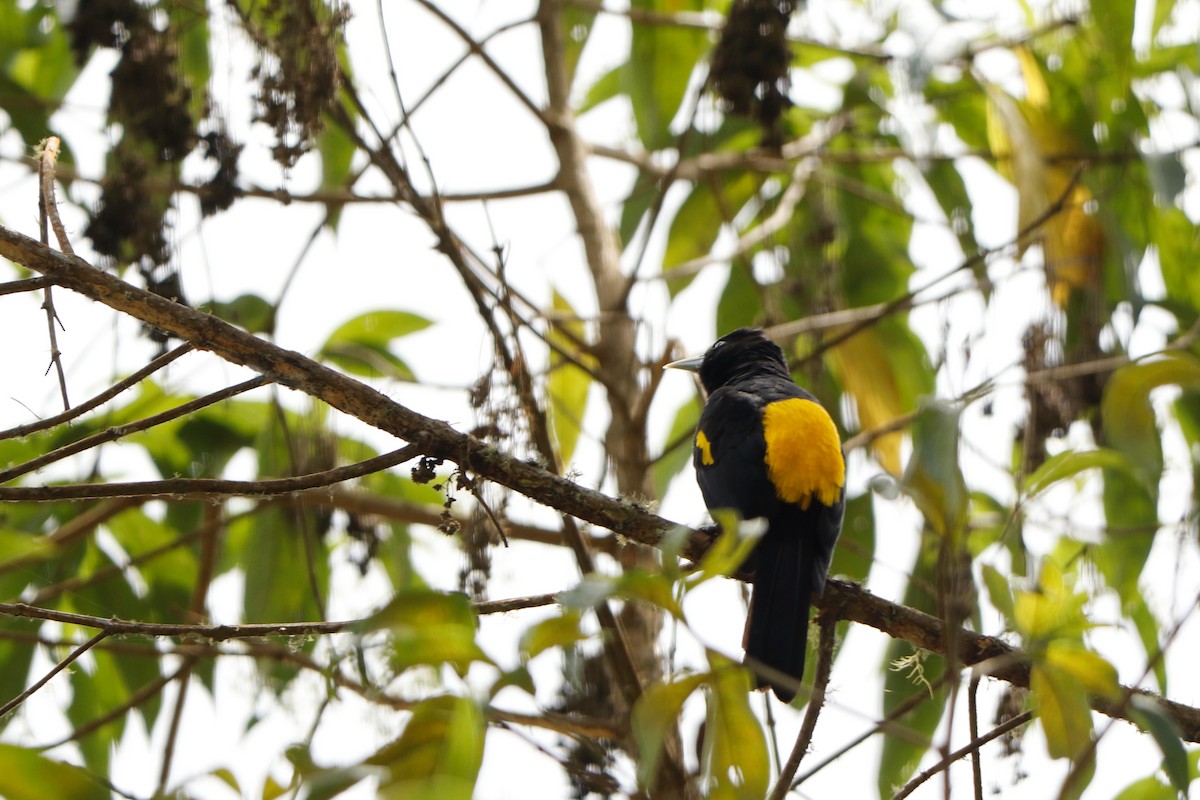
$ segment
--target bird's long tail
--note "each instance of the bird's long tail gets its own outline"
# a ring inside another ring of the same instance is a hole
[[[812,548],[811,537],[800,535],[793,529],[779,530],[776,523],[764,536],[756,548],[753,558],[756,566],[745,644],[747,657],[795,680],[789,685],[765,675],[759,675],[759,688],[769,685],[780,700],[790,703],[804,674],[810,602],[813,587]]]

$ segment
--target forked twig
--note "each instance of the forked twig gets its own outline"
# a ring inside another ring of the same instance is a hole
[[[54,191],[55,169],[60,149],[60,140],[52,135],[41,141],[37,149],[39,169],[39,194],[38,199],[40,231],[40,239],[43,244],[48,244],[48,224],[52,227],[59,242],[60,251],[68,255],[75,255],[58,214]],[[57,372],[64,409],[69,411],[70,407],[65,375],[57,340],[56,324],[62,325],[54,307],[51,284],[44,287],[44,298],[42,308],[46,311],[51,354],[51,365]]]

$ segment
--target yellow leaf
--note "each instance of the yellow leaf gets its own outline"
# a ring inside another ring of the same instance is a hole
[[[1023,78],[1026,85],[1026,101],[1032,108],[1043,110],[1049,107],[1050,101],[1049,89],[1043,76],[1039,65],[1031,49],[1027,47],[1019,47],[1014,50],[1020,64]]]
[[[1092,625],[1084,613],[1083,607],[1087,599],[1085,595],[1075,592],[1068,583],[1059,566],[1053,561],[1048,559],[1043,563],[1038,591],[1018,591],[1014,598],[1014,620],[1017,631],[1028,640],[1048,641],[1064,637],[1077,638]]]
[[[708,687],[708,713],[705,731],[704,773],[707,784],[707,796],[716,800],[758,800],[766,795],[770,776],[770,766],[766,741],[760,723],[749,706],[752,686],[750,673],[739,665],[732,664],[711,651],[709,656],[713,669]]]
[[[1031,673],[1030,687],[1046,739],[1048,754],[1054,758],[1077,758],[1087,747],[1091,740],[1092,728],[1091,712],[1083,689],[1074,680],[1071,674],[1054,666],[1034,664]]]
[[[1120,696],[1120,689],[1115,668],[1106,660],[1096,653],[1087,649],[1081,642],[1066,640],[1057,640],[1050,643],[1045,654],[1046,664],[1071,675],[1088,694],[1114,698]]]
[[[860,425],[864,431],[888,424],[909,411],[905,403],[886,349],[875,330],[868,329],[851,337],[830,351],[831,366],[842,384],[844,391],[854,398]],[[881,466],[893,475],[899,477],[901,473],[900,450],[903,435],[899,432],[891,432],[876,438],[871,445],[874,456]]]
[[[555,290],[553,294],[553,308],[555,313],[562,316],[562,320],[554,323],[547,333],[547,342],[553,346],[550,352],[547,385],[547,412],[560,459],[565,464],[570,462],[582,429],[592,379],[590,373],[578,365],[594,367],[594,360],[590,355],[580,352],[577,343],[586,340],[585,324],[576,318],[575,312],[566,299]],[[573,361],[564,357],[563,353],[570,354]]]
[[[1055,118],[1048,87],[1039,64],[1030,50],[1023,48],[1017,50],[1026,87],[1026,98],[1018,101],[992,85],[988,87],[988,138],[1002,175],[1012,183],[1018,192],[1018,228],[1028,233],[1020,243],[1021,253],[1033,242],[1042,243],[1047,281],[1052,299],[1061,307],[1066,305],[1072,290],[1099,286],[1100,273],[1106,242],[1102,228],[1089,210],[1094,201],[1091,191],[1081,185],[1072,185],[1073,172],[1052,159],[1060,155],[1081,150],[1085,145],[1075,141]],[[1047,218],[1048,213],[1059,205],[1056,211]],[[1040,221],[1035,230],[1029,228]]]

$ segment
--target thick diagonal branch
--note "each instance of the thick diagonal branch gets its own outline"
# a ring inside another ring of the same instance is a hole
[[[650,546],[658,546],[665,535],[677,526],[642,509],[513,458],[439,421],[420,415],[375,390],[302,355],[260,339],[221,320],[140,289],[93,267],[79,257],[65,256],[25,236],[0,226],[0,255],[56,280],[61,285],[170,333],[227,360],[269,375],[277,382],[313,396],[358,419],[410,442],[418,452],[446,459],[547,506]],[[863,624],[931,652],[944,653],[946,639],[940,619],[878,597],[854,584],[831,580],[816,605],[839,618]],[[1029,686],[1029,660],[1024,652],[997,638],[962,629],[955,634],[959,662],[965,666],[984,664],[985,674],[1018,686]],[[1161,698],[1154,698],[1177,725],[1183,740],[1200,743],[1200,709]],[[702,557],[711,542],[710,536],[694,530],[680,553],[691,561]],[[1103,714],[1125,717],[1126,710],[1100,698],[1092,698],[1092,707]]]

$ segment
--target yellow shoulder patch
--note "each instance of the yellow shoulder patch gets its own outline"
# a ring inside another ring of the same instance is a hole
[[[763,420],[768,472],[778,497],[786,502],[795,503],[806,509],[814,496],[824,505],[831,506],[838,501],[845,479],[845,466],[836,426],[826,410],[815,402],[800,397],[769,403],[764,410]]]
[[[711,444],[707,437],[702,430],[698,430],[695,439],[695,446],[701,453],[701,464],[709,467],[715,463],[711,452]]]

